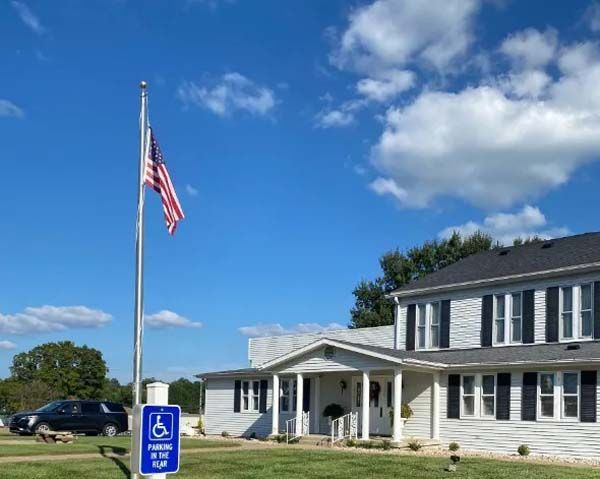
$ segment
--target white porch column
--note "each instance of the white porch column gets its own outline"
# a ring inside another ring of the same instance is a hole
[[[302,432],[302,426],[303,392],[303,375],[300,373],[297,374],[296,399],[296,435],[300,435]]]
[[[320,405],[320,377],[316,375],[313,382],[314,384],[314,398],[313,407],[314,411],[311,414],[311,421],[313,424],[313,431],[316,435],[320,433],[320,420],[321,416]]]
[[[393,442],[400,443],[402,439],[403,421],[401,416],[402,402],[402,382],[403,374],[402,369],[396,368],[394,371],[393,402]]]
[[[279,375],[274,374],[272,380],[272,435],[279,435],[279,414],[280,398],[280,394]]]
[[[362,399],[361,403],[362,407],[362,417],[361,440],[369,440],[370,424],[370,406],[369,402],[370,396],[370,371],[363,371],[362,376]]]
[[[432,400],[431,409],[431,438],[439,441],[440,433],[439,435],[440,427],[440,372],[433,372],[432,390],[431,399]]]

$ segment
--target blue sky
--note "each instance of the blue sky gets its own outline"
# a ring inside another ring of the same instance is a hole
[[[520,235],[558,236],[599,229],[593,206],[598,202],[600,134],[600,5],[589,1],[564,2],[451,0],[424,2],[412,0],[361,2],[186,0],[140,2],[129,0],[62,1],[8,0],[0,3],[0,125],[4,182],[0,209],[5,225],[0,240],[3,274],[0,308],[0,376],[6,375],[13,355],[43,342],[68,339],[102,349],[113,376],[127,382],[131,377],[135,213],[140,79],[150,83],[150,117],[186,214],[174,238],[168,237],[156,195],[149,191],[146,212],[146,328],[144,375],[171,379],[203,371],[246,366],[247,336],[347,325],[355,283],[378,274],[378,256],[391,248],[405,248],[458,229],[467,233],[480,227],[505,243]]]

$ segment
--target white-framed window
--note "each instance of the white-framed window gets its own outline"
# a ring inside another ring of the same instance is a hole
[[[517,293],[512,293],[511,298],[511,332],[510,343],[522,343],[522,292]]]
[[[592,284],[587,283],[580,286],[580,292],[579,299],[580,311],[579,315],[580,319],[580,337],[585,338],[593,338],[593,318],[592,299],[593,295],[592,288]]]
[[[551,419],[555,417],[555,395],[556,373],[543,372],[539,373],[538,388],[538,415],[540,419]]]
[[[440,326],[440,302],[436,302],[431,304],[430,309],[430,339],[429,343],[430,348],[439,348]]]
[[[461,416],[466,417],[471,417],[475,416],[475,397],[476,393],[475,384],[476,375],[463,375],[462,378]]]
[[[560,287],[559,302],[559,325],[560,339],[563,341],[574,341],[584,339],[592,339],[594,335],[593,287],[591,283],[585,283],[580,285],[567,285]]]
[[[441,314],[441,302],[432,302],[430,303],[422,303],[417,305],[416,312],[417,317],[416,320],[417,327],[416,336],[416,345],[417,349],[435,349],[439,348],[440,340]]]
[[[482,375],[481,384],[481,417],[495,417],[495,412],[496,379],[496,375]]]
[[[260,381],[255,380],[253,381],[242,381],[242,391],[241,395],[242,399],[242,403],[241,407],[243,411],[258,411],[260,403]]]
[[[494,300],[495,305],[494,310],[494,336],[496,344],[505,344],[505,338],[506,330],[505,326],[506,322],[506,297],[503,293],[502,295],[495,295]]]
[[[296,391],[297,387],[296,380],[288,379],[282,379],[280,382],[280,412],[292,412],[296,411]]]
[[[563,339],[574,339],[573,308],[573,287],[571,286],[560,288],[560,309],[561,331],[561,335]]]
[[[579,372],[562,372],[562,400],[561,413],[563,418],[576,419],[579,417]]]

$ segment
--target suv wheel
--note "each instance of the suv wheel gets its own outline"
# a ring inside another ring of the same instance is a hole
[[[44,434],[49,432],[50,431],[50,427],[48,423],[44,422],[41,422],[37,424],[35,428],[35,433],[38,434]]]
[[[103,427],[102,432],[103,435],[109,437],[113,437],[117,435],[119,431],[116,425],[112,423],[108,423]]]

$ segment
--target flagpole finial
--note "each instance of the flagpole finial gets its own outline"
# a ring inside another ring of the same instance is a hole
[[[140,83],[140,87],[143,91],[144,90],[146,89],[148,85],[146,81],[141,81]]]

